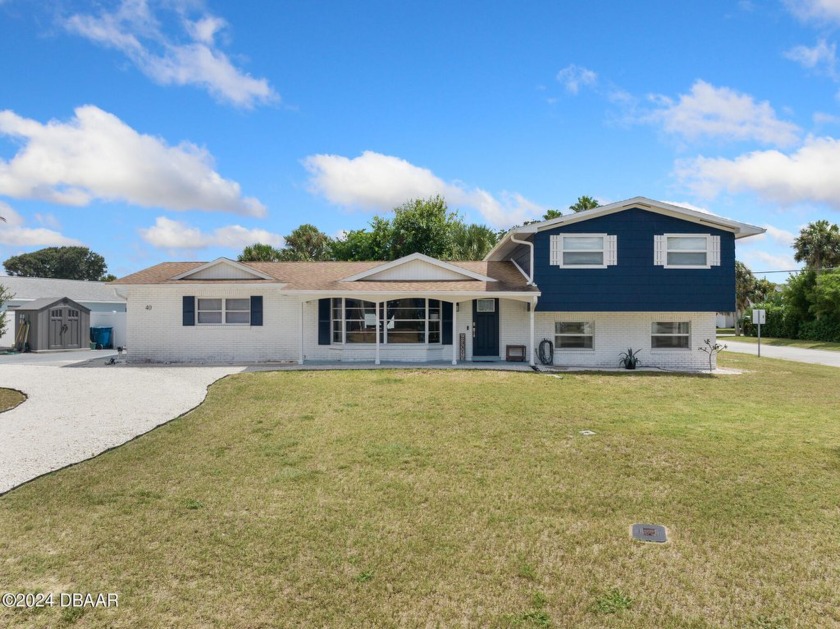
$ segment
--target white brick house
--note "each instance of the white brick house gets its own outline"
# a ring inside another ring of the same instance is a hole
[[[418,253],[390,262],[309,262],[241,263],[222,258],[208,263],[188,262],[163,263],[114,282],[128,303],[128,351],[133,361],[173,362],[314,361],[413,361],[496,361],[519,357],[535,365],[541,341],[550,341],[554,366],[617,367],[620,352],[640,348],[642,365],[674,369],[704,369],[709,358],[698,349],[705,339],[714,340],[716,312],[734,309],[734,239],[763,232],[760,228],[640,197],[516,229],[506,235],[483,262],[445,262]]]

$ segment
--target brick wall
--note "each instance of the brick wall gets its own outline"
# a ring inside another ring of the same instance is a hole
[[[129,287],[127,338],[129,360],[133,362],[222,362],[298,360],[298,302],[256,286],[219,285],[167,286],[133,286]],[[245,298],[255,295],[263,295],[263,326],[232,325],[210,325],[182,326],[182,299],[183,295],[193,295],[199,298]]]
[[[594,321],[594,350],[560,350],[555,347],[554,364],[560,366],[605,367],[619,367],[619,354],[630,348],[643,350],[639,355],[641,366],[671,369],[701,370],[708,368],[708,355],[698,350],[707,337],[714,343],[716,332],[716,313],[656,312],[619,313],[588,312],[571,313],[547,312],[537,314],[535,326],[536,344],[546,337],[554,343],[554,322],[559,321]],[[689,350],[672,349],[651,350],[651,322],[675,322],[686,321],[691,322]]]

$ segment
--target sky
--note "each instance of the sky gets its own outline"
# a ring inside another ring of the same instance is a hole
[[[564,210],[583,194],[604,204],[642,195],[765,227],[767,234],[737,242],[737,257],[756,272],[796,269],[791,242],[803,226],[820,219],[840,223],[840,0],[653,0],[627,1],[515,0],[224,1],[220,0],[0,0],[0,217],[0,259],[50,246],[83,245],[104,256],[110,271],[119,277],[163,261],[233,258],[254,241],[282,246],[284,235],[306,222],[333,236],[361,227],[410,199],[442,194],[463,219],[501,229],[540,217],[548,208]]]

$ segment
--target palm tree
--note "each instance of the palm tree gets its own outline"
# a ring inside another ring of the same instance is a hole
[[[586,196],[580,196],[577,200],[573,205],[569,206],[569,209],[576,213],[581,212],[587,210],[596,208],[600,206],[599,202],[592,197]]]
[[[795,239],[793,245],[795,252],[794,259],[799,262],[805,262],[806,266],[818,272],[824,268],[829,268],[840,266],[840,228],[835,224],[831,224],[825,220],[819,220],[802,229],[799,236]]]
[[[256,243],[254,245],[246,246],[243,251],[238,257],[238,262],[269,262],[281,259],[281,252],[277,249],[268,244]]]
[[[456,228],[453,238],[452,260],[481,260],[495,245],[499,238],[499,233],[485,226],[475,224],[463,225]]]

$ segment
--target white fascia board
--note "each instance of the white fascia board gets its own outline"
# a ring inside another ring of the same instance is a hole
[[[276,278],[255,269],[245,264],[223,257],[221,257],[172,277],[171,280],[181,280],[192,275],[221,264],[228,265],[263,279],[275,280]]]
[[[401,266],[407,263],[417,260],[454,272],[479,281],[490,282],[498,281],[488,276],[482,275],[453,264],[431,257],[421,253],[414,253],[407,256],[382,264],[348,277],[344,278],[339,281],[346,282],[355,282],[390,269]]]
[[[413,297],[439,299],[443,301],[489,298],[495,298],[523,300],[541,296],[541,292],[537,291],[497,292],[457,291],[388,291],[376,292],[346,291],[302,290],[281,291],[283,295],[294,297],[309,298],[302,301],[309,301],[313,298],[352,298],[370,301],[383,301],[400,298],[409,298]]]
[[[644,197],[634,197],[634,198],[546,221],[535,225],[537,231],[545,231],[561,225],[568,225],[638,207],[671,217],[711,226],[720,229],[733,232],[737,238],[759,234],[767,231],[762,228],[712,214],[657,201]]]

